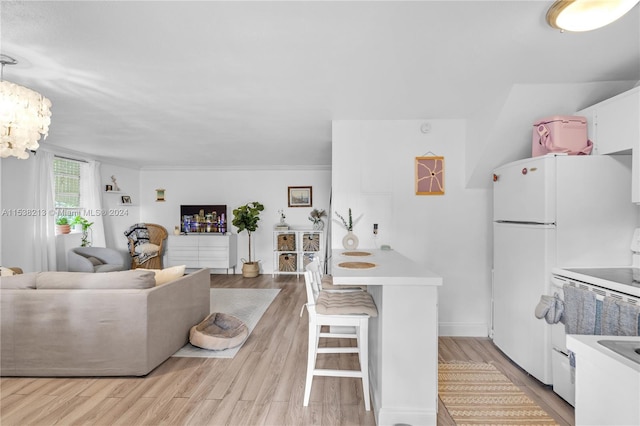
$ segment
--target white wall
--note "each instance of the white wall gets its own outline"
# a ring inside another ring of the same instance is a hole
[[[116,248],[124,250],[128,250],[127,243],[124,233],[130,226],[140,221],[140,205],[139,201],[140,181],[140,170],[103,163],[101,166],[102,186],[102,203],[103,209],[106,213],[104,221],[106,247]],[[111,176],[115,177],[117,184],[120,189],[120,193],[109,193],[105,192],[105,185],[113,185]],[[121,197],[125,195],[131,197],[132,205],[122,205]]]
[[[371,248],[386,244],[415,261],[425,263],[429,268],[443,277],[444,283],[439,295],[439,329],[441,335],[465,335],[488,336],[490,315],[492,234],[491,229],[491,192],[487,189],[465,189],[465,151],[466,129],[464,120],[410,120],[405,121],[334,121],[332,153],[333,211],[344,215],[352,208],[354,220],[361,216],[354,229],[362,248]],[[414,169],[415,157],[430,153],[445,157],[445,194],[440,196],[415,196]],[[332,247],[340,247],[345,230],[333,221]],[[420,125],[428,121],[431,125],[430,133],[421,133]],[[373,239],[373,223],[379,223],[379,235]]]
[[[230,232],[237,233],[237,228],[230,225],[233,208],[255,201],[262,203],[266,207],[260,216],[259,228],[252,234],[253,260],[261,260],[261,273],[273,273],[273,226],[279,222],[278,210],[283,209],[286,216],[286,221],[290,226],[311,228],[312,224],[308,219],[309,214],[313,208],[329,210],[331,175],[329,169],[295,170],[226,170],[171,169],[167,170],[142,170],[140,177],[140,186],[139,195],[132,201],[140,203],[140,221],[161,224],[171,233],[176,225],[180,224],[180,205],[209,204],[226,204],[228,221]],[[288,186],[312,186],[312,208],[288,208]],[[248,237],[246,231],[238,235],[238,267],[235,272],[239,274],[242,264],[241,259],[248,259]],[[156,202],[156,192],[158,188],[165,189],[165,202]],[[212,271],[219,274],[225,271]]]
[[[0,262],[2,266],[13,266],[22,268],[26,272],[34,272],[34,255],[35,251],[33,233],[35,222],[33,216],[26,216],[17,214],[20,209],[36,209],[34,190],[35,186],[35,172],[36,162],[32,155],[30,159],[22,160],[11,157],[0,160],[2,166],[0,170],[2,184],[0,194],[2,210],[2,215],[0,215],[2,255]]]

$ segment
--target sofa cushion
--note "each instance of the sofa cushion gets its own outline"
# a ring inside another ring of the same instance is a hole
[[[155,275],[155,282],[157,286],[173,281],[183,276],[186,269],[186,265],[175,266],[166,268],[161,270],[159,269],[151,269],[137,268],[137,270],[153,271]]]
[[[0,288],[5,289],[36,289],[36,280],[38,273],[34,272],[30,273],[22,274],[17,274],[10,276],[2,276],[0,279]]]
[[[42,272],[37,275],[36,285],[36,289],[142,289],[151,288],[155,286],[154,274],[150,271],[138,270],[108,272],[99,274],[78,272]]]
[[[88,256],[87,258],[91,263],[94,266],[103,265],[104,263],[99,259],[93,256]]]
[[[123,269],[122,265],[116,264],[101,264],[93,266],[94,272],[99,273],[118,271],[122,271]]]

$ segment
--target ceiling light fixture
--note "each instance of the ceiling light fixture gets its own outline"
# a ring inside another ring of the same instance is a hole
[[[593,30],[608,25],[621,17],[631,10],[640,0],[556,0],[549,9],[546,16],[546,20],[551,27],[564,31],[579,32]]]
[[[51,119],[51,103],[49,99],[30,89],[4,80],[3,75],[5,65],[14,65],[18,63],[14,58],[0,53],[0,158],[14,156],[20,159],[25,159],[29,157],[29,151],[35,151],[39,146],[38,142],[42,134],[46,140]]]

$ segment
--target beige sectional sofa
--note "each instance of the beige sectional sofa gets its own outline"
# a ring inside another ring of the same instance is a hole
[[[142,376],[147,374],[187,343],[190,328],[203,320],[210,312],[210,278],[208,269],[203,269],[156,287],[154,271],[132,270],[99,274],[71,272],[44,272],[2,277],[0,282],[0,376]]]

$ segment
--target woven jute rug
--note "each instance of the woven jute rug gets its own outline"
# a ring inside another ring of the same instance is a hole
[[[451,362],[453,363],[439,363],[438,375],[439,385],[439,396],[451,416],[459,426],[466,425],[555,425],[559,424],[505,376],[490,363]]]

